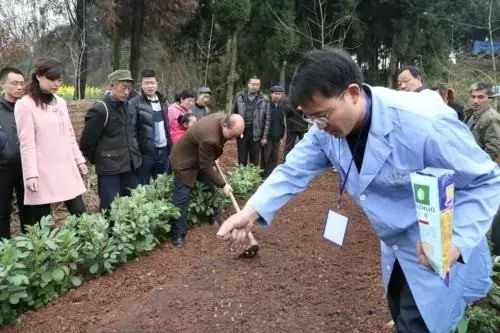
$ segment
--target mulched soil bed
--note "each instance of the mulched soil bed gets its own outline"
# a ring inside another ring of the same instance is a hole
[[[259,332],[391,332],[386,324],[390,321],[381,281],[379,244],[366,218],[351,201],[346,200],[346,210],[350,220],[346,244],[341,248],[330,243],[322,238],[324,216],[328,208],[333,205],[338,177],[332,172],[318,178],[305,193],[301,194],[279,213],[270,228],[256,230],[256,238],[261,242],[261,252],[256,259],[235,259],[242,249],[217,240],[215,227],[204,225],[190,231],[185,248],[174,248],[166,242],[149,254],[119,268],[113,274],[88,281],[81,287],[69,292],[44,308],[26,313],[19,318],[19,322],[3,328],[0,332],[121,332]],[[235,164],[235,146],[231,143],[220,163],[227,168]]]

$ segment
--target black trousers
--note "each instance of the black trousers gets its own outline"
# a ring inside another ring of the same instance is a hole
[[[11,220],[12,204],[14,192],[16,196],[16,201],[19,212],[19,217],[22,231],[24,231],[25,225],[31,225],[33,222],[30,216],[29,209],[24,204],[24,186],[21,165],[17,168],[12,168],[4,167],[0,168],[0,238],[10,238],[11,234],[10,230]]]
[[[68,200],[64,202],[67,208],[71,215],[75,215],[79,216],[83,214],[86,210],[84,202],[81,195],[75,198]],[[32,218],[35,223],[39,222],[42,218],[51,214],[51,204],[45,204],[41,205],[32,205],[26,206],[29,208]]]
[[[305,133],[304,132],[288,131],[287,130],[285,146],[284,155],[283,159],[285,160],[285,159],[287,155],[294,147],[297,141],[297,138],[299,142],[303,138]]]
[[[262,149],[261,163],[261,167],[263,170],[263,177],[266,178],[270,175],[278,163],[280,147],[280,141],[274,142],[269,140],[266,145]]]
[[[175,239],[179,237],[186,237],[188,230],[188,211],[190,199],[192,188],[188,186],[183,183],[176,177],[174,177],[174,188],[172,200],[174,205],[178,208],[181,214],[179,218],[172,223],[171,234],[172,239]]]
[[[497,256],[500,255],[500,207],[499,207],[493,221],[491,231],[491,240],[493,244],[493,254]]]
[[[181,182],[178,178],[174,176],[174,187],[172,200],[174,205],[179,209],[181,216],[171,224],[171,236],[173,240],[179,237],[185,237],[188,232],[188,213],[191,193],[193,189]],[[205,183],[207,187],[207,191],[215,191],[216,189],[215,185],[210,181],[204,178],[199,178],[199,180]],[[211,217],[210,215],[208,219],[212,219],[218,216],[219,213],[216,209]]]
[[[249,163],[258,166],[260,161],[260,154],[261,148],[260,141],[254,141],[253,138],[252,130],[245,128],[244,135],[243,133],[243,138],[237,138],[238,163],[240,165],[245,165],[245,166]]]
[[[417,306],[404,274],[398,261],[396,259],[389,283],[387,297],[390,313],[395,325],[396,333],[425,333],[429,332]]]
[[[98,175],[98,191],[100,202],[99,210],[109,210],[112,202],[117,196],[125,196],[129,195],[131,190],[136,188],[138,184],[136,172],[135,171],[131,171],[127,172],[113,175]]]
[[[142,156],[142,162],[141,167],[137,170],[138,183],[141,185],[146,185],[150,183],[151,179],[156,179],[158,175],[165,174],[169,173],[169,165],[168,148],[166,147],[164,148],[154,148],[154,152],[152,156]]]

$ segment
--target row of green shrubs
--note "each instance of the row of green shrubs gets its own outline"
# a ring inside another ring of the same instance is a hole
[[[72,288],[80,286],[86,278],[112,272],[120,265],[144,253],[152,250],[169,235],[171,221],[179,216],[179,210],[172,204],[173,176],[161,176],[150,185],[138,187],[129,196],[115,199],[108,214],[85,214],[79,217],[70,216],[57,228],[50,217],[44,218],[38,225],[28,228],[27,232],[14,238],[0,242],[0,325],[6,324],[28,309],[40,307]],[[193,190],[189,214],[191,224],[200,223],[217,210],[222,211],[230,202],[220,190],[210,192],[204,183],[198,182]],[[246,199],[261,183],[260,171],[258,167],[249,166],[236,168],[228,174],[228,181],[233,188],[235,196]]]

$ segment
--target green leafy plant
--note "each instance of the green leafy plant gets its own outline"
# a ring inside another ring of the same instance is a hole
[[[460,322],[456,330],[457,333],[481,333],[498,332],[500,325],[500,317],[495,309],[500,309],[500,274],[499,276],[500,268],[500,256],[492,256],[493,270],[492,278],[493,284],[486,298],[487,302],[482,302],[468,307],[465,315]]]
[[[29,256],[29,252],[17,247],[14,241],[3,239],[0,243],[0,300],[1,304],[0,311],[0,324],[4,324],[15,318],[17,314],[16,306],[18,305],[20,300],[24,300],[28,298],[27,289],[29,282],[26,266],[23,262],[23,259]]]
[[[221,189],[211,190],[207,184],[203,182],[197,181],[192,191],[188,213],[188,219],[191,224],[198,224],[205,220],[209,217],[221,212],[228,205],[230,201],[223,193]]]
[[[247,198],[256,191],[258,187],[262,184],[261,169],[257,166],[250,165],[248,166],[239,166],[233,170],[228,173],[228,183],[233,187],[233,193],[236,198],[241,199]]]
[[[120,197],[115,199],[111,206],[109,217],[113,224],[113,237],[116,237],[121,245],[128,244],[132,246],[122,248],[121,258],[122,262],[126,262],[130,258],[142,252],[152,250],[159,242],[159,238],[165,237],[170,230],[170,226],[169,221],[179,217],[179,210],[169,202],[165,200],[151,200],[151,195],[149,191],[158,191],[154,186],[149,185],[136,188],[129,197]]]
[[[29,226],[26,234],[19,236],[14,239],[14,243],[17,248],[27,253],[23,259],[23,263],[26,268],[27,276],[29,283],[27,290],[28,298],[21,298],[28,306],[36,308],[47,303],[62,293],[66,292],[73,286],[77,286],[81,284],[80,278],[76,275],[77,265],[81,260],[79,257],[79,247],[78,238],[73,230],[60,230],[57,228],[53,228],[53,220],[49,217],[43,217],[38,226]]]
[[[82,261],[80,266],[82,270],[92,274],[101,274],[105,272],[111,272],[119,263],[120,252],[117,240],[110,236],[109,228],[110,228],[109,222],[101,213],[96,214],[84,214],[80,217],[74,216],[69,216],[63,225],[63,229],[67,229],[74,230],[79,238],[80,246],[79,250]]]
[[[112,272],[117,266],[146,251],[150,251],[162,240],[168,236],[171,221],[179,217],[179,211],[171,202],[173,187],[173,176],[161,176],[149,185],[137,187],[129,196],[115,199],[109,212],[67,217],[60,228],[55,227],[51,217],[45,217],[37,225],[28,227],[27,233],[8,240],[0,240],[0,325],[7,323],[27,309],[40,307],[71,288],[81,285],[85,276]],[[198,182],[193,190],[189,214],[192,223],[198,223],[205,218],[224,208],[229,204],[229,200],[220,189],[211,192],[205,183]],[[251,194],[261,181],[258,167],[241,167],[231,174],[229,182],[239,197]]]
[[[495,310],[486,308],[479,306],[470,306],[467,312],[467,319],[468,323],[467,332],[482,333],[497,333],[500,326],[500,317],[496,316]]]

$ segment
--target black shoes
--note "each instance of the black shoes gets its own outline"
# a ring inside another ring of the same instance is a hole
[[[185,243],[185,238],[181,236],[177,237],[172,238],[171,242],[173,246],[178,247],[180,247],[184,245]]]

